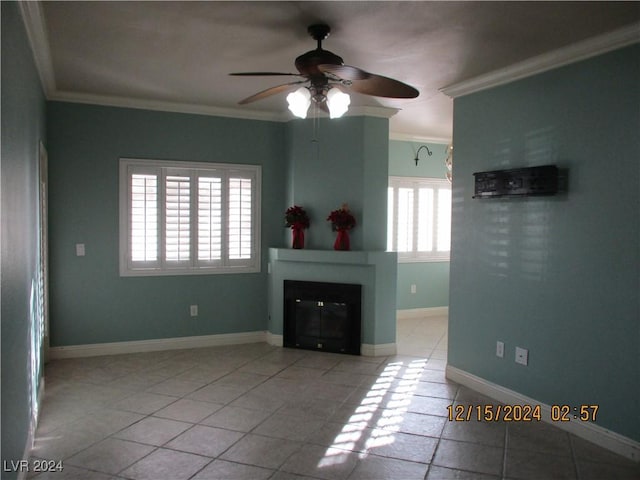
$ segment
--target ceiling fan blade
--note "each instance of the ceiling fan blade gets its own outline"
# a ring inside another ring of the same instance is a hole
[[[296,85],[307,82],[306,80],[300,81],[292,82],[268,88],[242,100],[238,103],[242,105],[246,104],[263,99],[275,94],[283,92],[291,88],[292,85]]]
[[[318,68],[321,72],[333,74],[341,79],[353,82],[350,88],[359,93],[376,96],[394,98],[416,98],[419,94],[418,90],[408,85],[397,80],[367,72],[359,68],[347,65],[320,64]]]
[[[354,81],[350,88],[356,92],[368,95],[391,98],[415,98],[419,96],[419,91],[413,87],[397,80],[374,74],[370,74],[370,78]]]
[[[329,73],[334,75],[342,79],[347,80],[353,81],[358,80],[364,80],[370,78],[371,74],[359,68],[347,65],[323,64],[317,65],[317,69],[324,73]]]
[[[228,75],[235,76],[301,76],[300,74],[296,73],[271,72],[235,72]]]

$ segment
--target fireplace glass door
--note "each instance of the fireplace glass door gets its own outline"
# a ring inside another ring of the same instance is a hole
[[[361,293],[359,285],[289,281],[285,281],[285,293],[284,346],[289,347],[327,351],[341,353],[360,354]]]
[[[348,323],[348,308],[346,303],[326,302],[320,301],[298,300],[295,304],[295,314],[297,322],[297,335],[296,346],[303,348],[326,349],[332,351],[344,351],[347,347],[348,333],[344,330]]]

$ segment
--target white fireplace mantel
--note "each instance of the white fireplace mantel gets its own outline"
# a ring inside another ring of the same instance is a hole
[[[371,265],[377,265],[380,261],[380,254],[396,256],[394,252],[357,251],[314,250],[301,249],[270,248],[270,260],[289,262],[353,265],[358,265],[362,266]]]

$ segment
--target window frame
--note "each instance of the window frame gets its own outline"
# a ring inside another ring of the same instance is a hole
[[[392,188],[393,190],[393,205],[388,204],[387,235],[387,250],[397,252],[398,263],[443,262],[450,262],[450,245],[447,251],[438,251],[438,230],[439,190],[446,190],[451,191],[451,183],[445,179],[426,177],[416,177],[388,176],[388,199]],[[398,226],[399,220],[398,211],[399,207],[398,192],[400,188],[413,190],[412,237],[412,250],[405,252],[398,251]],[[421,188],[433,189],[433,207],[431,215],[432,248],[430,251],[417,251],[419,225],[418,221],[422,214],[418,207],[420,200],[419,192]]]
[[[119,272],[121,277],[254,273],[261,271],[261,166],[257,165],[126,158],[119,158]],[[152,261],[133,261],[131,243],[131,218],[132,212],[131,177],[135,174],[151,174],[157,177],[157,259]],[[190,180],[189,202],[190,206],[189,219],[189,260],[174,263],[166,260],[165,242],[166,238],[166,207],[165,203],[166,187],[165,180],[167,175],[188,175]],[[218,177],[222,178],[221,201],[221,226],[222,230],[221,247],[221,258],[212,260],[199,260],[198,253],[199,213],[198,209],[199,177]],[[229,247],[229,183],[231,178],[251,179],[251,238],[250,242],[251,256],[245,259],[230,258]]]

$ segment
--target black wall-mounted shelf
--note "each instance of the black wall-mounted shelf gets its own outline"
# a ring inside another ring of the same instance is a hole
[[[541,166],[504,170],[500,170],[474,173],[475,181],[475,188],[473,198],[490,198],[536,196],[553,195],[558,193],[559,182],[558,168],[554,165]]]

